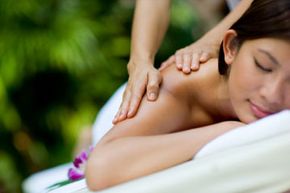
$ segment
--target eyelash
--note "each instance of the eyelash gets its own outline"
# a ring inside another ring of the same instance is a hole
[[[272,72],[272,69],[266,68],[261,65],[257,60],[258,59],[254,59],[256,66],[256,67],[265,72]]]

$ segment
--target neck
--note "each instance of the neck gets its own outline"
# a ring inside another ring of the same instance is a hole
[[[238,120],[236,113],[233,108],[229,94],[228,85],[227,80],[228,82],[228,78],[224,76],[221,76],[220,86],[217,89],[217,96],[216,94],[217,99],[217,103],[215,104],[218,112],[225,120],[233,119],[234,120]]]
[[[212,105],[211,112],[213,118],[215,122],[217,122],[229,120],[238,120],[237,116],[234,110],[230,99],[227,80],[227,77],[223,76],[222,76],[218,74],[219,78],[217,79],[219,79],[218,83],[214,89],[215,96],[214,94],[213,99],[215,101]]]
[[[237,120],[237,116],[233,109],[231,101],[229,95],[228,82],[227,77],[220,75],[218,71],[217,59],[212,59],[201,66],[201,69],[197,73],[200,77],[198,80],[201,82],[198,88],[198,92],[194,92],[195,98],[192,104],[193,112],[196,108],[197,103],[201,107],[202,111],[208,116],[209,122],[214,123],[229,120]],[[196,82],[193,83],[196,85]]]

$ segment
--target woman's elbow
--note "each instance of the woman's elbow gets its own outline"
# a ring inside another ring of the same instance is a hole
[[[111,172],[109,169],[109,164],[110,164],[104,155],[100,156],[94,156],[92,155],[89,159],[86,168],[85,173],[86,181],[88,188],[92,191],[96,191],[107,188],[111,186],[112,186],[112,177]]]

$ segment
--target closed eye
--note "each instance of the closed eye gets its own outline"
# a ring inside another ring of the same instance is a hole
[[[256,67],[264,72],[272,72],[272,69],[268,68],[265,67],[258,62],[256,58],[254,58],[254,60]]]

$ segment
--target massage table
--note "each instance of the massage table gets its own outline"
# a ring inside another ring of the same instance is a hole
[[[222,135],[210,142],[201,149],[192,160],[156,173],[143,177],[97,192],[98,193],[191,193],[195,192],[200,193],[280,193],[290,191],[290,110],[284,111],[244,126],[237,128]],[[85,180],[81,180],[52,190],[45,189],[49,185],[67,178],[66,173],[71,164],[66,164],[55,168],[34,174],[25,181],[23,185],[25,193],[42,193],[46,192],[53,193],[91,193],[86,186]],[[111,127],[111,120],[115,114],[114,110],[118,110],[124,88],[124,85],[113,95],[99,113],[94,124],[94,145]],[[31,188],[36,182],[40,186],[38,190],[32,190]],[[125,166],[123,171],[126,172]]]

